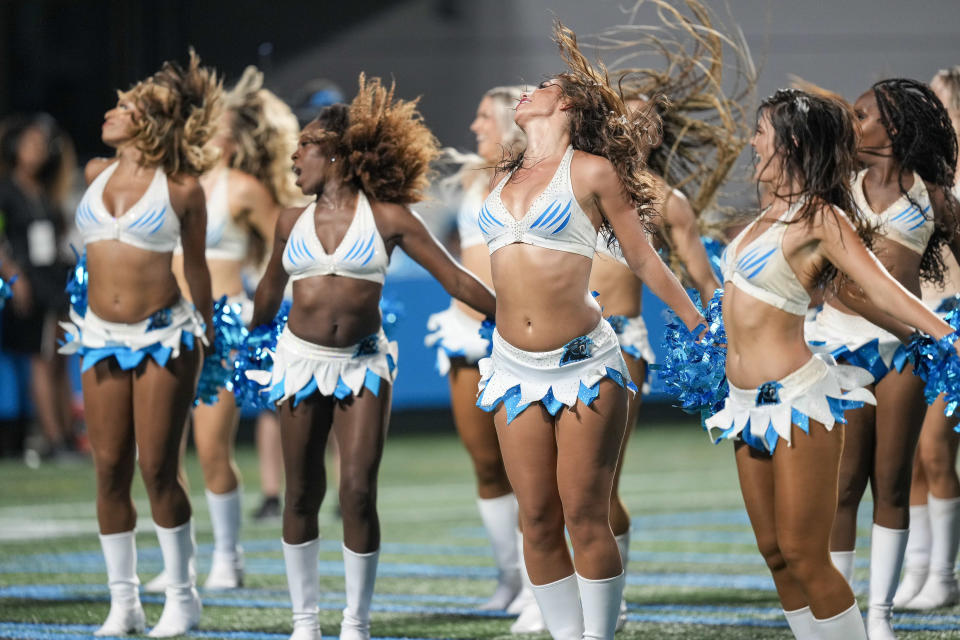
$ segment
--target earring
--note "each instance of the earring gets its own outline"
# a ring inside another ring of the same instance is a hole
[[[334,157],[333,156],[330,160],[331,164],[332,163],[336,162],[336,158]]]

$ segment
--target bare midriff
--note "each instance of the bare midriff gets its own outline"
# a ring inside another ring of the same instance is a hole
[[[497,298],[497,332],[511,345],[526,351],[548,351],[561,347],[574,338],[587,334],[596,327],[601,317],[600,307],[591,295],[588,286],[592,259],[579,255],[516,242],[501,248],[491,256],[492,276]]]
[[[293,304],[289,314],[288,327],[293,334],[302,339],[319,345],[340,348],[351,346],[368,336],[379,332],[382,321],[379,307],[382,285],[375,282],[339,276],[316,276],[297,280],[293,285]]]
[[[921,293],[920,276],[919,278],[921,256],[910,249],[892,240],[882,237],[875,237],[873,251],[876,256],[893,278],[914,295],[920,297]],[[845,313],[853,315],[859,315],[834,297],[826,303]]]
[[[207,258],[207,263],[210,274],[212,296],[215,301],[223,296],[231,297],[244,293],[242,274],[244,262],[236,260],[216,259]],[[182,254],[177,253],[173,255],[172,269],[184,298],[191,300],[190,294],[183,270],[183,259]]]
[[[88,295],[89,309],[97,316],[109,322],[130,324],[142,321],[157,311],[172,306],[180,297],[180,292],[171,268],[172,252],[159,253],[138,248],[115,240],[102,240],[87,245]]]
[[[634,317],[640,314],[642,309],[642,291],[641,282],[629,267],[614,259],[602,254],[595,254],[589,281],[589,289],[600,294],[597,300],[603,309],[603,316],[619,315]]]

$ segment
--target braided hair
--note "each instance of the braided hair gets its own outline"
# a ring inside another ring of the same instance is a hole
[[[945,267],[940,249],[954,237],[960,206],[951,191],[954,184],[958,150],[957,138],[947,110],[926,84],[911,79],[893,78],[879,81],[871,87],[878,109],[881,122],[890,140],[892,157],[903,170],[914,172],[927,183],[942,190],[945,196],[948,210],[944,216],[934,216],[934,232],[921,259],[920,270],[921,279],[937,285],[943,285]],[[923,210],[903,185],[902,171],[897,179],[900,191],[919,212]]]

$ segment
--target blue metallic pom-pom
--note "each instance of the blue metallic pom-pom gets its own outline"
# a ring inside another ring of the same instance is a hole
[[[939,396],[943,393],[946,406],[944,412],[948,416],[953,416],[960,404],[960,359],[953,345],[960,337],[960,331],[955,331],[938,340],[926,334],[918,332],[912,336],[906,348],[907,358],[914,368],[913,372],[924,381],[924,395],[927,404],[933,404]],[[954,310],[947,314],[947,322],[956,328],[960,311]]]
[[[86,257],[85,249],[81,255],[71,244],[71,248],[77,258],[76,265],[70,273],[65,289],[69,297],[72,309],[81,317],[85,316],[87,308],[87,297],[88,277]]]
[[[198,384],[194,402],[195,406],[201,402],[210,405],[217,403],[220,388],[233,389],[233,354],[243,345],[247,332],[241,317],[240,305],[227,303],[226,295],[214,303],[212,320],[214,328],[214,341],[205,357]]]
[[[670,314],[664,335],[664,359],[649,367],[657,371],[658,387],[667,393],[675,396],[677,406],[688,412],[700,412],[703,420],[720,410],[729,390],[725,374],[726,340],[722,317],[722,290],[718,289],[707,305],[704,316],[708,323],[705,332],[702,324],[691,332],[675,315]]]
[[[261,325],[249,331],[236,353],[231,382],[237,405],[248,409],[261,410],[273,408],[269,399],[268,388],[247,377],[247,371],[271,370],[272,366],[271,352],[275,350],[278,338],[287,323],[291,305],[290,301],[284,301],[271,323]]]
[[[16,281],[17,276],[13,276],[9,281],[7,281],[0,277],[0,310],[4,309],[5,301],[13,297],[13,292],[11,286],[12,283]]]

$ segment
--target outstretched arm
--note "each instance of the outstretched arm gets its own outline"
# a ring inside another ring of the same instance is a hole
[[[272,321],[282,303],[284,290],[289,277],[282,264],[282,259],[288,236],[304,208],[291,208],[283,210],[277,219],[272,250],[266,269],[257,287],[254,297],[254,310],[251,322],[251,329]]]
[[[712,297],[715,290],[721,286],[714,273],[700,237],[700,232],[695,214],[686,197],[678,191],[674,190],[666,195],[662,210],[663,219],[669,230],[671,244],[681,262],[684,264],[695,286],[699,291],[704,304]]]
[[[493,291],[473,274],[457,263],[429,231],[417,214],[405,206],[381,203],[379,205],[395,224],[397,244],[400,248],[438,280],[448,294],[480,312],[492,317],[496,311],[496,303]]]
[[[647,240],[638,212],[628,198],[612,164],[606,159],[596,156],[586,156],[575,167],[575,179],[591,186],[599,209],[612,226],[626,261],[635,274],[649,287],[651,291],[673,310],[689,330],[705,322],[677,278],[659,256]]]
[[[939,339],[951,333],[953,329],[935,314],[891,276],[878,260],[864,245],[846,215],[834,208],[825,206],[821,210],[818,223],[813,225],[812,234],[820,240],[820,248],[826,258],[859,285],[872,306],[896,320]]]

